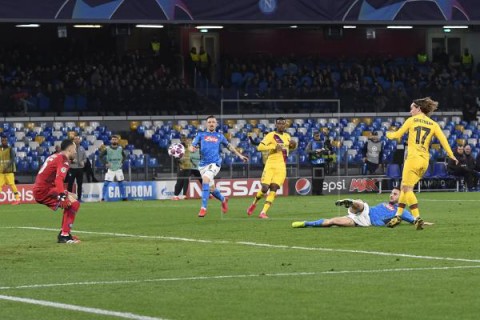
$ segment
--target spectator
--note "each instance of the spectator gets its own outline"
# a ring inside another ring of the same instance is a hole
[[[463,118],[463,120],[469,122],[478,120],[477,119],[477,106],[469,101],[466,101],[463,106],[462,114]]]
[[[94,173],[92,166],[92,162],[90,161],[89,157],[86,157],[84,171],[86,175],[87,179],[87,182],[98,182],[98,181],[95,176]]]
[[[189,178],[191,174],[192,163],[190,157],[190,152],[188,148],[187,140],[186,136],[182,134],[180,140],[185,149],[185,153],[180,159],[176,159],[178,169],[177,170],[177,180],[174,189],[174,195],[171,200],[182,200],[186,198],[189,182]],[[181,193],[183,189],[183,195]]]
[[[324,177],[326,169],[326,160],[324,157],[330,150],[325,147],[325,143],[321,139],[321,135],[319,131],[315,131],[313,134],[313,139],[306,145],[305,152],[308,154],[310,162],[312,166],[312,194],[317,195],[323,195],[323,187]]]
[[[458,161],[457,165],[453,159],[449,159],[447,167],[449,173],[455,176],[463,178],[468,190],[471,190],[473,187],[473,176],[474,174],[472,170],[468,168],[467,158],[464,152],[464,145],[458,145],[454,154]]]
[[[472,150],[471,146],[467,144],[464,148],[464,152],[466,160],[467,168],[472,174],[472,186],[470,190],[468,191],[476,191],[478,183],[478,171],[476,171],[476,160],[473,156],[472,154]]]
[[[190,160],[192,164],[192,168],[190,171],[190,176],[192,176],[196,178],[200,183],[201,186],[202,182],[202,178],[201,174],[199,170],[200,154],[199,150],[197,150],[193,152],[190,151]],[[191,144],[191,140],[189,140],[189,144]]]
[[[210,80],[210,75],[211,59],[210,55],[206,52],[203,46],[201,46],[199,52],[198,56],[199,58],[199,67],[201,75],[205,78],[209,80]]]
[[[462,65],[463,70],[470,76],[471,76],[474,64],[474,62],[473,55],[470,53],[468,48],[465,48],[464,50],[464,54],[463,54],[461,59]]]
[[[378,135],[378,132],[373,132],[364,146],[363,153],[363,157],[364,165],[362,173],[364,175],[370,174],[371,175],[375,174],[377,170],[382,163],[381,163],[383,155],[383,143]]]
[[[105,175],[105,179],[102,191],[102,201],[106,201],[108,197],[107,191],[110,183],[116,180],[118,181],[120,192],[120,196],[124,202],[128,200],[126,193],[124,181],[124,176],[122,168],[126,157],[124,152],[122,146],[119,145],[120,136],[116,135],[111,135],[111,142],[110,146],[105,147],[100,153],[100,157],[104,163],[107,170]]]
[[[68,186],[67,189],[69,192],[73,192],[73,185],[76,180],[77,188],[77,198],[81,203],[82,191],[83,179],[85,163],[87,158],[85,149],[81,145],[81,137],[77,135],[72,139],[75,144],[76,150],[76,154],[74,158],[71,162],[67,177]]]
[[[20,195],[16,186],[14,173],[16,172],[15,157],[15,150],[8,145],[8,140],[7,136],[3,135],[1,136],[0,153],[0,191],[2,191],[4,185],[9,186],[14,194],[15,199],[12,203],[12,205],[16,205],[20,204]]]

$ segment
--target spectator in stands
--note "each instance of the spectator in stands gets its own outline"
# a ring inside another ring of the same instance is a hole
[[[471,76],[473,70],[474,62],[473,55],[470,53],[468,48],[466,48],[465,47],[464,52],[461,58],[461,62],[463,70],[470,76]]]
[[[479,173],[476,169],[476,160],[473,156],[472,154],[472,150],[471,146],[467,144],[464,148],[464,152],[466,160],[467,167],[468,169],[472,174],[472,186],[469,191],[476,191],[478,183],[479,177]]]
[[[201,46],[199,50],[199,55],[198,53],[199,61],[199,67],[201,75],[205,78],[209,80],[210,80],[210,75],[211,59],[210,55],[206,52],[203,46]]]
[[[180,159],[176,159],[177,167],[177,180],[174,189],[174,195],[171,200],[182,200],[186,198],[189,182],[189,178],[191,174],[192,164],[190,157],[189,145],[187,143],[187,137],[182,134],[180,138],[181,144],[185,147],[185,151],[184,155]]]
[[[105,179],[103,188],[102,193],[102,201],[106,201],[108,199],[107,194],[109,184],[116,179],[119,185],[120,191],[120,196],[124,202],[128,200],[126,194],[124,182],[124,176],[122,168],[126,157],[123,151],[123,147],[119,145],[120,136],[116,135],[112,135],[111,138],[110,146],[105,147],[100,153],[100,158],[104,163],[107,170],[105,175]]]
[[[323,195],[323,187],[324,177],[326,169],[326,160],[324,156],[331,150],[326,148],[325,143],[321,139],[321,135],[319,131],[316,131],[313,133],[313,137],[311,141],[309,141],[304,151],[308,154],[310,162],[312,166],[312,194],[317,195]]]
[[[199,169],[200,155],[199,150],[197,150],[193,152],[190,152],[190,160],[192,164],[192,168],[190,171],[190,176],[192,176],[196,178],[200,183],[201,186],[202,182],[202,177],[200,172]],[[191,139],[190,138],[188,142],[189,146],[191,143]]]
[[[327,175],[332,173],[335,172],[335,166],[337,162],[337,155],[334,151],[330,138],[326,138],[324,142],[324,148],[328,151],[322,155],[325,158],[326,162],[326,170],[325,172]]]
[[[195,70],[198,70],[200,65],[200,57],[197,51],[196,47],[192,47],[190,51],[190,63],[192,75],[194,74]]]
[[[161,46],[160,42],[156,36],[154,36],[151,41],[150,44],[151,49],[154,57],[155,55],[156,57],[160,55],[160,52]]]
[[[422,65],[427,63],[428,61],[428,56],[425,51],[426,50],[421,50],[416,54],[417,63]]]
[[[475,171],[477,174],[477,180],[480,175],[480,151],[477,155],[476,159],[475,160]],[[480,187],[478,185],[478,181],[477,184],[477,190],[479,190],[480,192]]]
[[[13,192],[14,196],[14,200],[11,205],[16,205],[20,204],[20,195],[16,187],[14,174],[16,170],[15,157],[15,151],[8,144],[8,138],[5,134],[1,136],[0,155],[0,191],[2,191],[3,186],[6,185],[10,187]]]
[[[469,167],[467,158],[464,152],[464,145],[458,145],[454,154],[458,162],[457,164],[453,159],[449,159],[447,167],[449,173],[455,176],[464,178],[463,179],[469,191],[473,188],[473,179],[474,173]]]
[[[472,101],[468,101],[468,100],[464,102],[462,112],[463,120],[469,122],[478,120],[477,119],[477,114],[478,110],[477,109],[477,105]]]
[[[381,163],[383,155],[383,143],[378,135],[378,132],[373,132],[371,136],[369,136],[367,143],[365,143],[363,150],[363,156],[364,166],[362,172],[363,176],[368,174],[372,175],[376,173],[379,167],[383,163]]]
[[[251,133],[248,133],[248,137],[250,144],[254,146],[254,147],[258,147],[262,138],[263,138],[263,132],[260,132],[259,136],[260,140],[258,141],[256,141],[253,137]],[[262,163],[265,165],[266,162],[269,154],[269,151],[263,151],[261,152],[262,156]]]
[[[86,175],[87,181],[88,182],[98,182],[98,181],[95,176],[94,173],[92,165],[92,163],[89,158],[90,157],[86,157],[84,171]]]
[[[58,153],[61,152],[61,146],[57,144],[54,146],[55,149],[53,153],[52,154]]]
[[[87,158],[85,149],[81,145],[81,138],[78,134],[73,138],[76,148],[76,153],[75,158],[71,161],[70,168],[68,172],[67,179],[68,184],[67,189],[69,192],[73,192],[73,186],[76,180],[77,188],[77,197],[78,201],[81,201],[82,195],[82,191],[83,179],[85,163]]]

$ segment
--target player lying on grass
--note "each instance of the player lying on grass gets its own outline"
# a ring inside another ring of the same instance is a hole
[[[360,227],[381,226],[385,226],[395,215],[398,205],[398,201],[401,189],[395,188],[391,192],[389,198],[389,202],[384,202],[371,207],[365,202],[361,200],[345,199],[336,201],[336,206],[344,206],[348,209],[348,213],[346,216],[330,218],[331,219],[322,219],[314,221],[297,221],[292,223],[292,227],[296,228],[311,227],[329,227],[334,226],[349,227],[362,226]],[[413,224],[416,219],[406,209],[402,216],[402,220],[406,221]],[[432,225],[432,223],[425,222],[424,225]]]

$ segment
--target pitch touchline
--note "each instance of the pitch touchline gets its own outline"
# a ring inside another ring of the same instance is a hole
[[[84,231],[76,230],[77,233],[91,234],[133,238],[165,240],[202,243],[223,244],[233,244],[249,246],[273,248],[278,249],[289,249],[309,251],[316,251],[335,252],[350,253],[400,257],[419,259],[433,260],[456,261],[478,263],[480,263],[480,260],[476,259],[453,258],[449,257],[424,256],[407,254],[360,250],[346,249],[323,248],[319,247],[308,247],[298,246],[278,245],[240,241],[214,240],[193,239],[181,237],[157,236],[152,236],[128,234],[118,233],[102,232]],[[6,227],[12,229],[23,229],[49,231],[58,231],[58,229],[33,227]]]
[[[121,312],[107,310],[95,308],[85,307],[74,305],[34,299],[17,297],[13,296],[0,295],[0,300],[4,300],[24,303],[61,309],[75,311],[99,315],[113,316],[119,318],[141,320],[167,320],[162,318],[151,317]]]
[[[86,285],[113,285],[139,283],[158,282],[190,281],[211,280],[235,279],[244,278],[273,277],[309,276],[322,275],[349,274],[378,273],[414,271],[445,270],[460,269],[476,269],[480,268],[480,265],[473,265],[471,266],[432,267],[406,268],[377,269],[365,270],[345,270],[333,271],[311,272],[283,273],[247,274],[210,276],[184,277],[149,279],[137,280],[123,280],[101,281],[91,281],[81,282],[63,283],[41,284],[14,286],[8,286],[0,287],[0,290],[25,289],[60,287]]]
[[[479,202],[480,200],[480,199],[476,200],[476,199],[441,199],[421,199],[421,201],[425,201],[440,202]]]

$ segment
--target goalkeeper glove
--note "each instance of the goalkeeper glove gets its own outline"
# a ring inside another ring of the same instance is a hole
[[[65,190],[65,192],[61,193],[57,196],[58,202],[59,200],[58,207],[59,207],[63,209],[66,209],[70,207],[71,206],[71,202],[68,199],[68,194]]]

